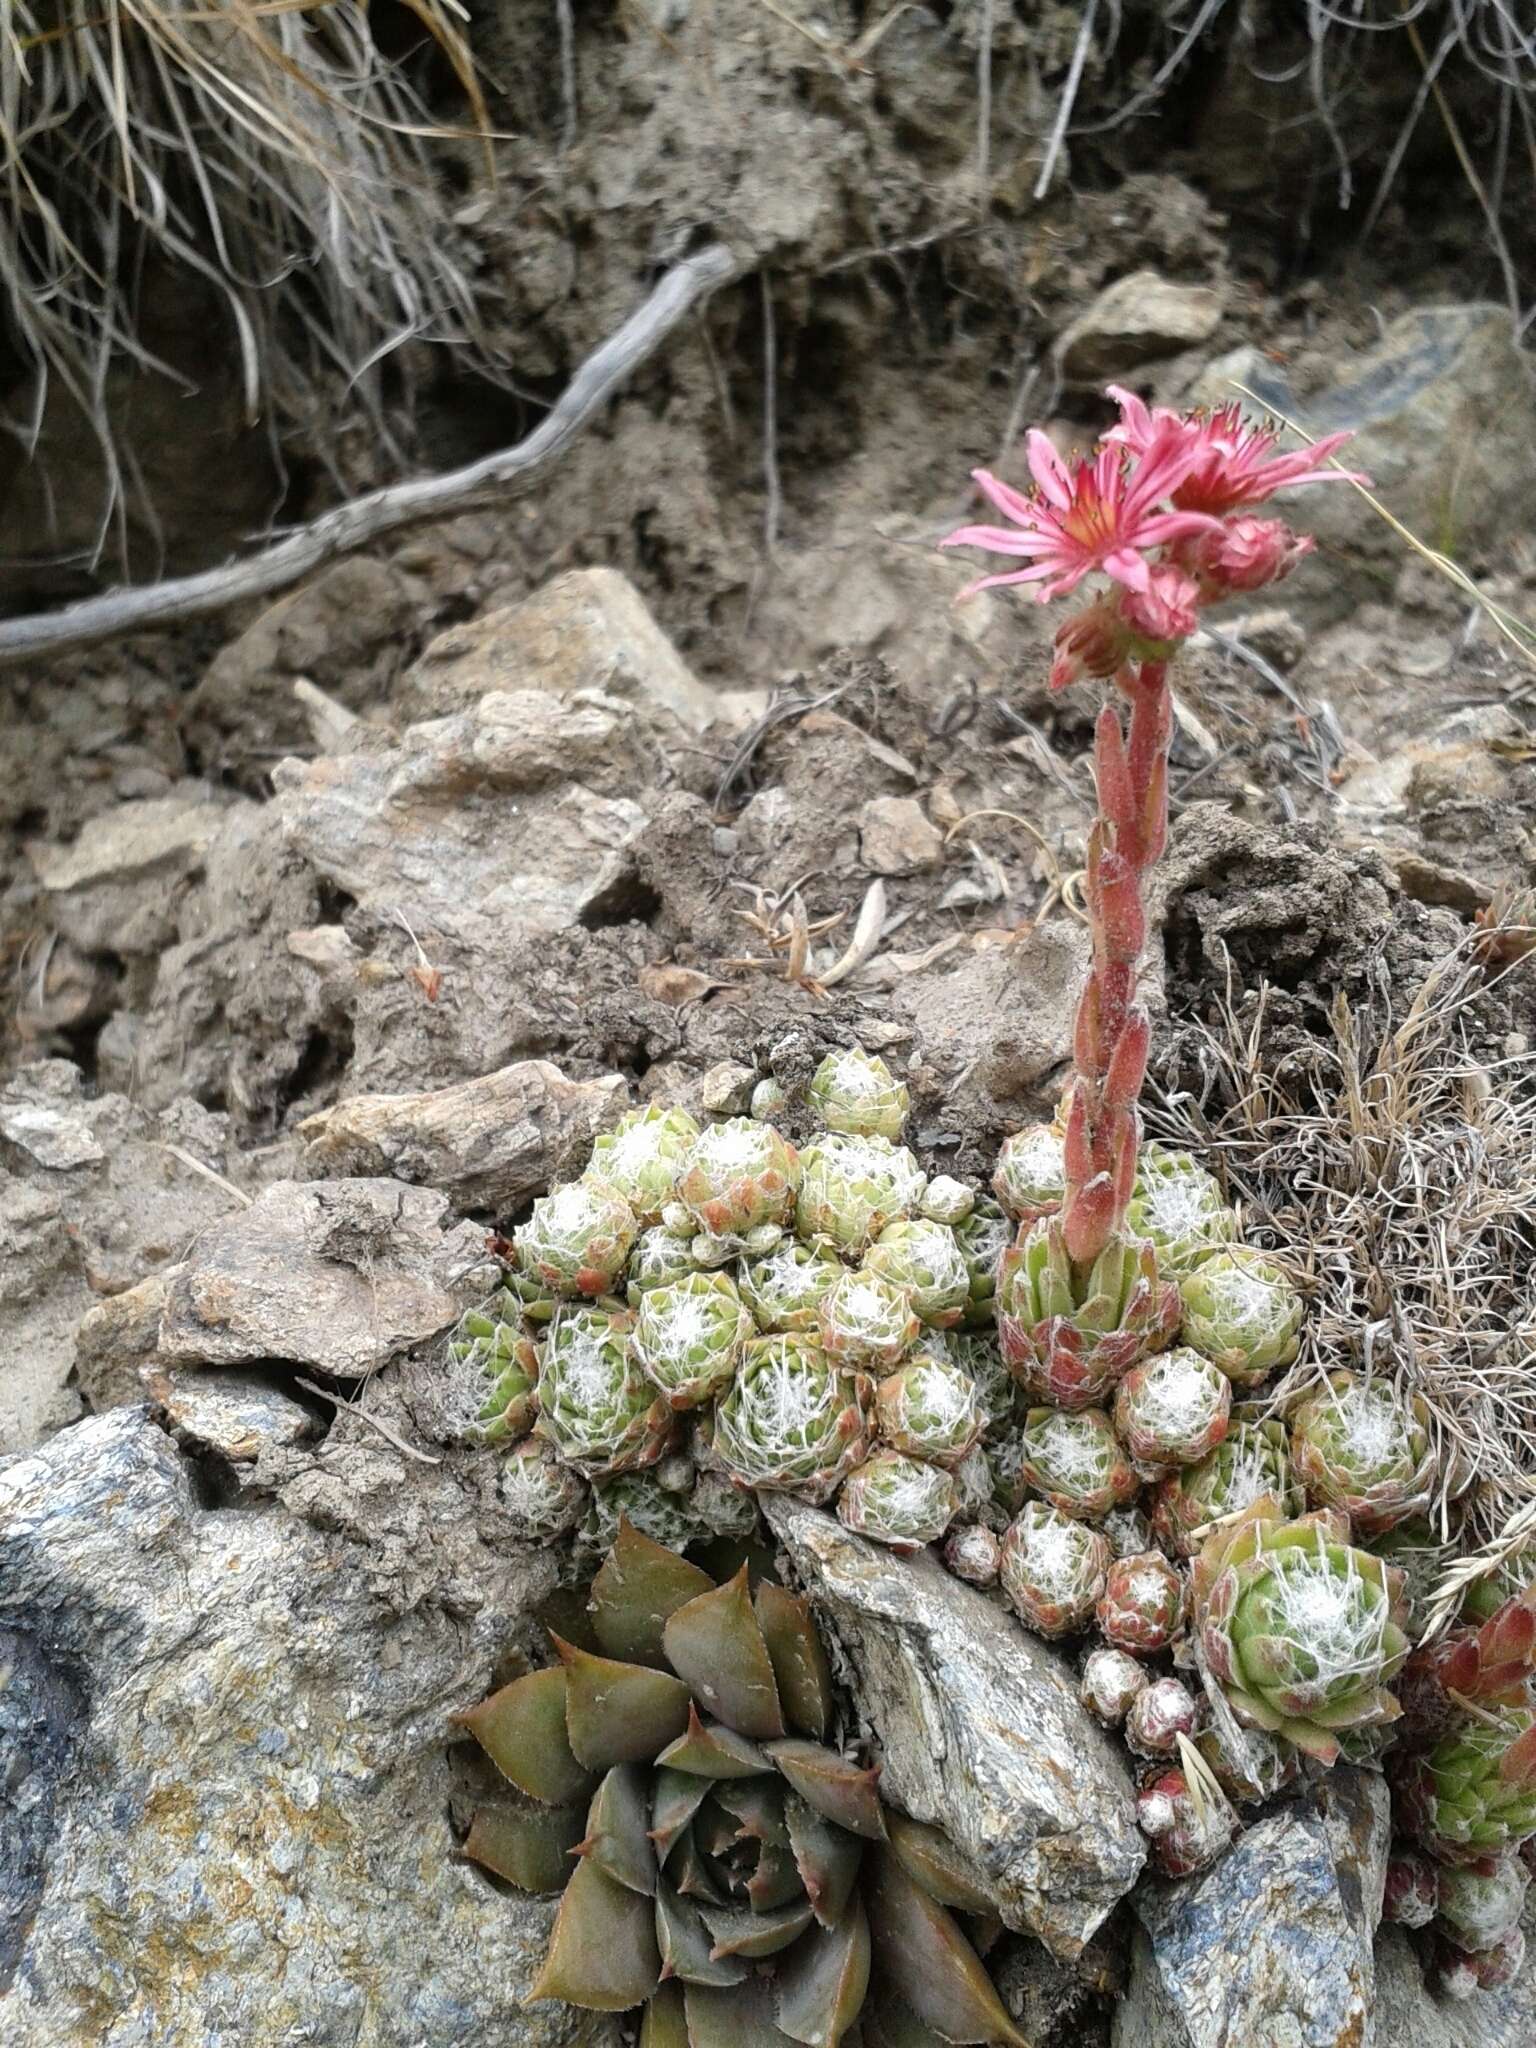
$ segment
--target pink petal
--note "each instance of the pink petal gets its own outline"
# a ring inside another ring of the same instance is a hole
[[[991,473],[978,469],[971,473],[973,480],[985,496],[1008,518],[1020,524],[1029,525],[1037,523],[1041,508],[1019,492]]]
[[[1048,567],[1037,564],[1029,569],[992,575],[979,579],[962,589],[955,602],[963,602],[983,590],[991,588],[1036,581],[1051,573]],[[1044,587],[1037,594],[1040,602],[1054,594],[1048,587]]]
[[[1105,573],[1128,589],[1139,592],[1147,591],[1150,583],[1150,570],[1144,558],[1134,547],[1123,546],[1106,555],[1101,565]]]
[[[1037,532],[1022,532],[1016,529],[974,525],[961,528],[944,537],[938,544],[942,548],[964,545],[977,546],[992,552],[1026,557],[1055,550],[1059,544],[1057,537]]]
[[[1071,478],[1056,450],[1046,435],[1037,429],[1030,429],[1026,437],[1027,457],[1032,476],[1043,495],[1061,512],[1067,512],[1072,504]]]
[[[1222,529],[1223,522],[1213,514],[1195,512],[1173,512],[1153,515],[1138,523],[1136,530],[1136,545],[1153,548],[1196,533]]]
[[[1139,396],[1120,386],[1112,384],[1106,387],[1106,395],[1120,407],[1121,418],[1116,427],[1110,430],[1110,435],[1120,443],[1135,449],[1141,447],[1151,436],[1153,429],[1152,415]]]

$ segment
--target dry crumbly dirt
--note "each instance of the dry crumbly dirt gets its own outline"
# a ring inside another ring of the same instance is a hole
[[[0,675],[0,946],[7,1062],[59,1057],[155,1117],[186,1097],[221,1120],[219,1169],[256,1185],[292,1169],[298,1123],[347,1092],[440,1086],[528,1056],[690,1099],[721,1060],[803,1078],[821,1046],[857,1037],[908,1072],[923,1149],[957,1170],[981,1171],[1001,1132],[1052,1102],[1085,944],[1074,892],[1090,810],[1091,694],[1046,691],[1047,617],[1004,596],[953,607],[965,570],[932,543],[966,508],[973,463],[1019,475],[1021,427],[1037,419],[1068,439],[1102,425],[1107,371],[1178,398],[1234,350],[1253,347],[1297,395],[1331,391],[1397,317],[1421,305],[1497,298],[1500,274],[1443,128],[1421,121],[1367,238],[1339,208],[1341,169],[1303,73],[1289,9],[1242,9],[1135,118],[1104,126],[1146,88],[1168,48],[1158,7],[1127,5],[1118,42],[1089,48],[1075,124],[1048,195],[1034,195],[1081,13],[1043,0],[898,9],[890,19],[840,0],[801,25],[751,0],[630,0],[577,21],[574,104],[562,92],[557,10],[479,9],[481,52],[508,134],[492,191],[475,149],[445,141],[441,160],[516,386],[498,393],[432,366],[417,456],[438,468],[518,437],[667,261],[716,235],[743,270],[529,492],[339,564],[263,608]],[[1305,1037],[1338,999],[1409,993],[1490,903],[1519,905],[1536,861],[1531,669],[1339,489],[1319,555],[1236,619],[1266,667],[1207,644],[1181,666],[1172,845],[1148,993],[1175,1026],[1274,985],[1268,1028]],[[611,886],[558,928],[490,944],[410,920],[386,893],[360,894],[299,844],[273,792],[276,765],[330,753],[293,690],[304,679],[362,722],[344,744],[385,750],[402,727],[445,711],[418,656],[440,632],[515,602],[567,570],[601,564],[628,575],[722,712],[708,731],[633,734],[645,822]],[[798,890],[823,968],[848,944],[873,881],[868,805],[912,845],[889,874],[876,957],[829,995],[783,981],[751,921]],[[1354,187],[1374,189],[1418,84],[1400,48],[1334,82]],[[1067,345],[1097,295],[1134,271],[1202,299],[1202,338]],[[1502,600],[1529,611],[1536,561],[1530,524],[1483,519],[1446,483],[1444,543]],[[156,830],[66,916],[49,885],[90,840]],[[1524,1046],[1531,998],[1519,976],[1502,989],[1489,1048]],[[319,468],[294,445],[285,513],[318,509]],[[976,60],[991,22],[991,113],[979,126]],[[1475,77],[1447,85],[1463,124],[1480,116]],[[1496,495],[1525,459],[1514,445],[1478,487]],[[182,446],[189,476],[219,462],[217,442]],[[322,964],[313,944],[350,949],[357,971]],[[343,448],[343,469],[371,481],[366,448]]]

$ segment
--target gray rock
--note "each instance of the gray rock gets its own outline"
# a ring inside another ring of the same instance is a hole
[[[93,1420],[0,1471],[0,1621],[32,1645],[22,1706],[0,1691],[0,1732],[9,1784],[23,1771],[28,1794],[20,1837],[8,1819],[0,1871],[0,2011],[0,2033],[11,2048],[206,2048],[215,2042],[310,2043],[316,2048],[485,2048],[613,2048],[614,2022],[555,2006],[521,2007],[550,1922],[550,1904],[501,1893],[460,1859],[451,1827],[450,1717],[485,1691],[493,1661],[521,1638],[526,1612],[548,1592],[552,1565],[475,1533],[462,1488],[427,1474],[428,1512],[466,1577],[449,1603],[440,1584],[398,1615],[372,1591],[373,1555],[275,1505],[206,1511],[170,1438],[134,1409]]]
[[[765,1510],[799,1577],[845,1653],[881,1759],[884,1791],[914,1818],[943,1826],[992,1892],[1005,1924],[1037,1935],[1064,1959],[1077,1955],[1139,1875],[1145,1857],[1124,1753],[1082,1709],[1066,1659],[1023,1629],[983,1595],[950,1576],[927,1553],[905,1559],[849,1533],[834,1518],[791,1500],[772,1499]]]
[[[1245,348],[1209,364],[1186,398],[1192,404],[1224,404],[1238,398],[1233,382],[1245,384],[1262,407],[1274,408],[1315,436],[1346,428],[1357,436],[1340,459],[1371,474],[1375,493],[1408,528],[1454,555],[1508,534],[1529,511],[1528,448],[1536,434],[1536,384],[1528,359],[1513,338],[1508,310],[1488,303],[1419,308],[1392,321],[1375,347],[1354,359],[1334,386],[1304,398],[1293,395],[1283,373],[1257,348]],[[1346,486],[1331,486],[1306,492],[1304,528],[1352,559],[1368,552],[1398,561],[1401,544],[1384,522],[1363,515],[1359,498]]]
[[[382,1178],[312,1184],[277,1181],[252,1206],[204,1231],[168,1286],[158,1351],[166,1361],[225,1364],[278,1360],[302,1363],[345,1377],[365,1377],[394,1356],[442,1332],[493,1284],[495,1271],[485,1252],[484,1232],[467,1223],[453,1226],[446,1196]]]
[[[472,938],[498,923],[510,926],[523,942],[564,930],[587,914],[624,871],[643,813],[628,796],[600,794],[599,784],[632,785],[640,779],[627,740],[631,715],[619,700],[594,697],[573,705],[537,690],[486,695],[470,711],[407,728],[396,747],[309,762],[283,761],[274,772],[277,800],[292,843],[325,878],[383,919],[404,918],[417,934]]]
[[[1522,1923],[1527,1941],[1526,1961],[1515,1980],[1503,1990],[1480,1992],[1461,2003],[1434,1997],[1426,1987],[1420,1953],[1402,1928],[1382,1927],[1376,1945],[1377,1994],[1374,2039],[1366,2048],[1528,2048],[1536,2038],[1536,1894],[1532,1894]]]
[[[879,875],[903,876],[933,869],[943,864],[943,838],[914,798],[876,797],[865,803],[859,817],[861,857],[865,868]]]
[[[540,689],[562,697],[592,691],[631,702],[639,710],[664,712],[698,733],[719,713],[715,695],[693,675],[627,578],[610,567],[591,567],[562,574],[521,602],[449,629],[430,643],[404,686],[405,702],[426,712],[455,709],[492,691]]]
[[[1053,353],[1066,382],[1097,387],[1107,380],[1124,376],[1141,365],[1212,340],[1220,324],[1225,303],[1221,292],[1207,286],[1178,284],[1150,270],[1140,270],[1111,282],[1059,337]]]
[[[320,1425],[312,1411],[274,1386],[232,1369],[167,1369],[151,1365],[143,1373],[144,1390],[178,1437],[215,1453],[232,1463],[252,1463],[268,1448],[296,1443],[319,1433]]]
[[[1389,1798],[1380,1775],[1341,1768],[1332,1773],[1318,1803],[1293,1803],[1253,1824],[1209,1871],[1181,1882],[1148,1881],[1132,1900],[1137,1920],[1128,1989],[1115,2010],[1112,2048],[1247,2048],[1360,2048],[1367,2037],[1375,1995],[1372,1939],[1379,1911],[1389,1837]]]
[[[66,846],[38,844],[29,849],[31,861],[43,889],[50,919],[84,953],[146,954],[158,951],[175,937],[175,906],[223,823],[224,810],[201,794],[119,804],[86,821],[75,841]]]
[[[23,1449],[79,1414],[81,1402],[69,1383],[81,1318],[175,1261],[201,1229],[229,1214],[241,1192],[223,1183],[231,1175],[248,1182],[262,1167],[233,1153],[226,1119],[183,1100],[154,1115],[117,1094],[87,1096],[79,1070],[66,1060],[33,1062],[15,1072],[0,1095],[0,1455]],[[106,1398],[139,1400],[136,1362]],[[113,1374],[104,1361],[102,1384]]]
[[[628,1105],[627,1084],[616,1074],[577,1083],[546,1061],[525,1061],[453,1087],[411,1095],[350,1096],[300,1125],[310,1163],[318,1173],[377,1173],[432,1185],[462,1208],[507,1211],[581,1169],[594,1137]]]

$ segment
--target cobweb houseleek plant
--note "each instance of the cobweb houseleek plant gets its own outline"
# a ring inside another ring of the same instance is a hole
[[[1025,442],[1032,487],[1023,492],[982,470],[974,480],[1007,524],[962,526],[944,541],[1022,559],[1025,566],[984,576],[969,589],[1035,584],[1041,602],[1068,595],[1097,573],[1108,585],[1056,633],[1051,688],[1062,689],[1085,677],[1111,681],[1125,711],[1104,705],[1095,732],[1096,815],[1089,837],[1085,892],[1093,959],[1075,1019],[1073,1075],[1061,1120],[1060,1205],[1030,1224],[1005,1259],[999,1286],[1000,1333],[1009,1364],[1034,1398],[1069,1408],[1101,1404],[1128,1369],[1172,1340],[1181,1318],[1180,1298],[1157,1253],[1174,1236],[1145,1213],[1154,1183],[1143,1183],[1135,1236],[1127,1218],[1137,1192],[1141,1128],[1138,1105],[1148,1057],[1151,1026],[1136,991],[1146,936],[1146,881],[1168,838],[1168,751],[1174,722],[1168,667],[1210,603],[1263,587],[1286,574],[1314,545],[1279,520],[1254,514],[1279,488],[1343,477],[1326,462],[1347,436],[1332,435],[1300,454],[1278,454],[1273,433],[1248,425],[1234,406],[1209,415],[1176,415],[1111,386],[1121,414],[1091,457],[1069,467],[1044,433],[1032,429]],[[1186,1252],[1182,1241],[1169,1264],[1176,1270]]]

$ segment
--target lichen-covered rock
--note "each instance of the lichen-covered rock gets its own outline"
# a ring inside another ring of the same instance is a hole
[[[1369,2037],[1374,1994],[1371,1938],[1379,1915],[1388,1840],[1388,1800],[1381,1777],[1345,1767],[1331,1774],[1319,1802],[1288,1805],[1252,1825],[1211,1869],[1181,1882],[1149,1881],[1135,1895],[1136,1931],[1127,1993],[1115,2010],[1112,2048],[1279,2048],[1362,2048]],[[1419,2048],[1417,2036],[1382,2036],[1389,2039]]]
[[[843,1529],[835,1520],[796,1501],[773,1498],[764,1509],[794,1571],[847,1655],[862,1709],[877,1738],[885,1789],[893,1803],[920,1820],[942,1825],[992,1896],[1006,1925],[1035,1933],[1061,1956],[1076,1955],[1134,1882],[1145,1857],[1124,1756],[1081,1706],[1071,1665],[1047,1646],[1031,1638],[982,1594],[954,1579],[930,1556],[901,1559]]]
[[[483,1574],[394,1618],[370,1589],[367,1549],[276,1506],[209,1510],[200,1504],[191,1467],[141,1409],[121,1409],[81,1425],[0,1471],[0,1622],[49,1647],[75,1678],[20,1729],[48,1834],[21,1872],[29,1893],[0,1964],[0,2037],[21,2048],[205,2048],[216,2040],[342,2048],[482,2048],[611,2048],[613,2023],[521,2004],[545,1945],[551,1908],[495,1895],[463,1861],[446,1817],[453,1787],[446,1733],[449,1715],[473,1702],[555,1576],[552,1558],[485,1546]]]

